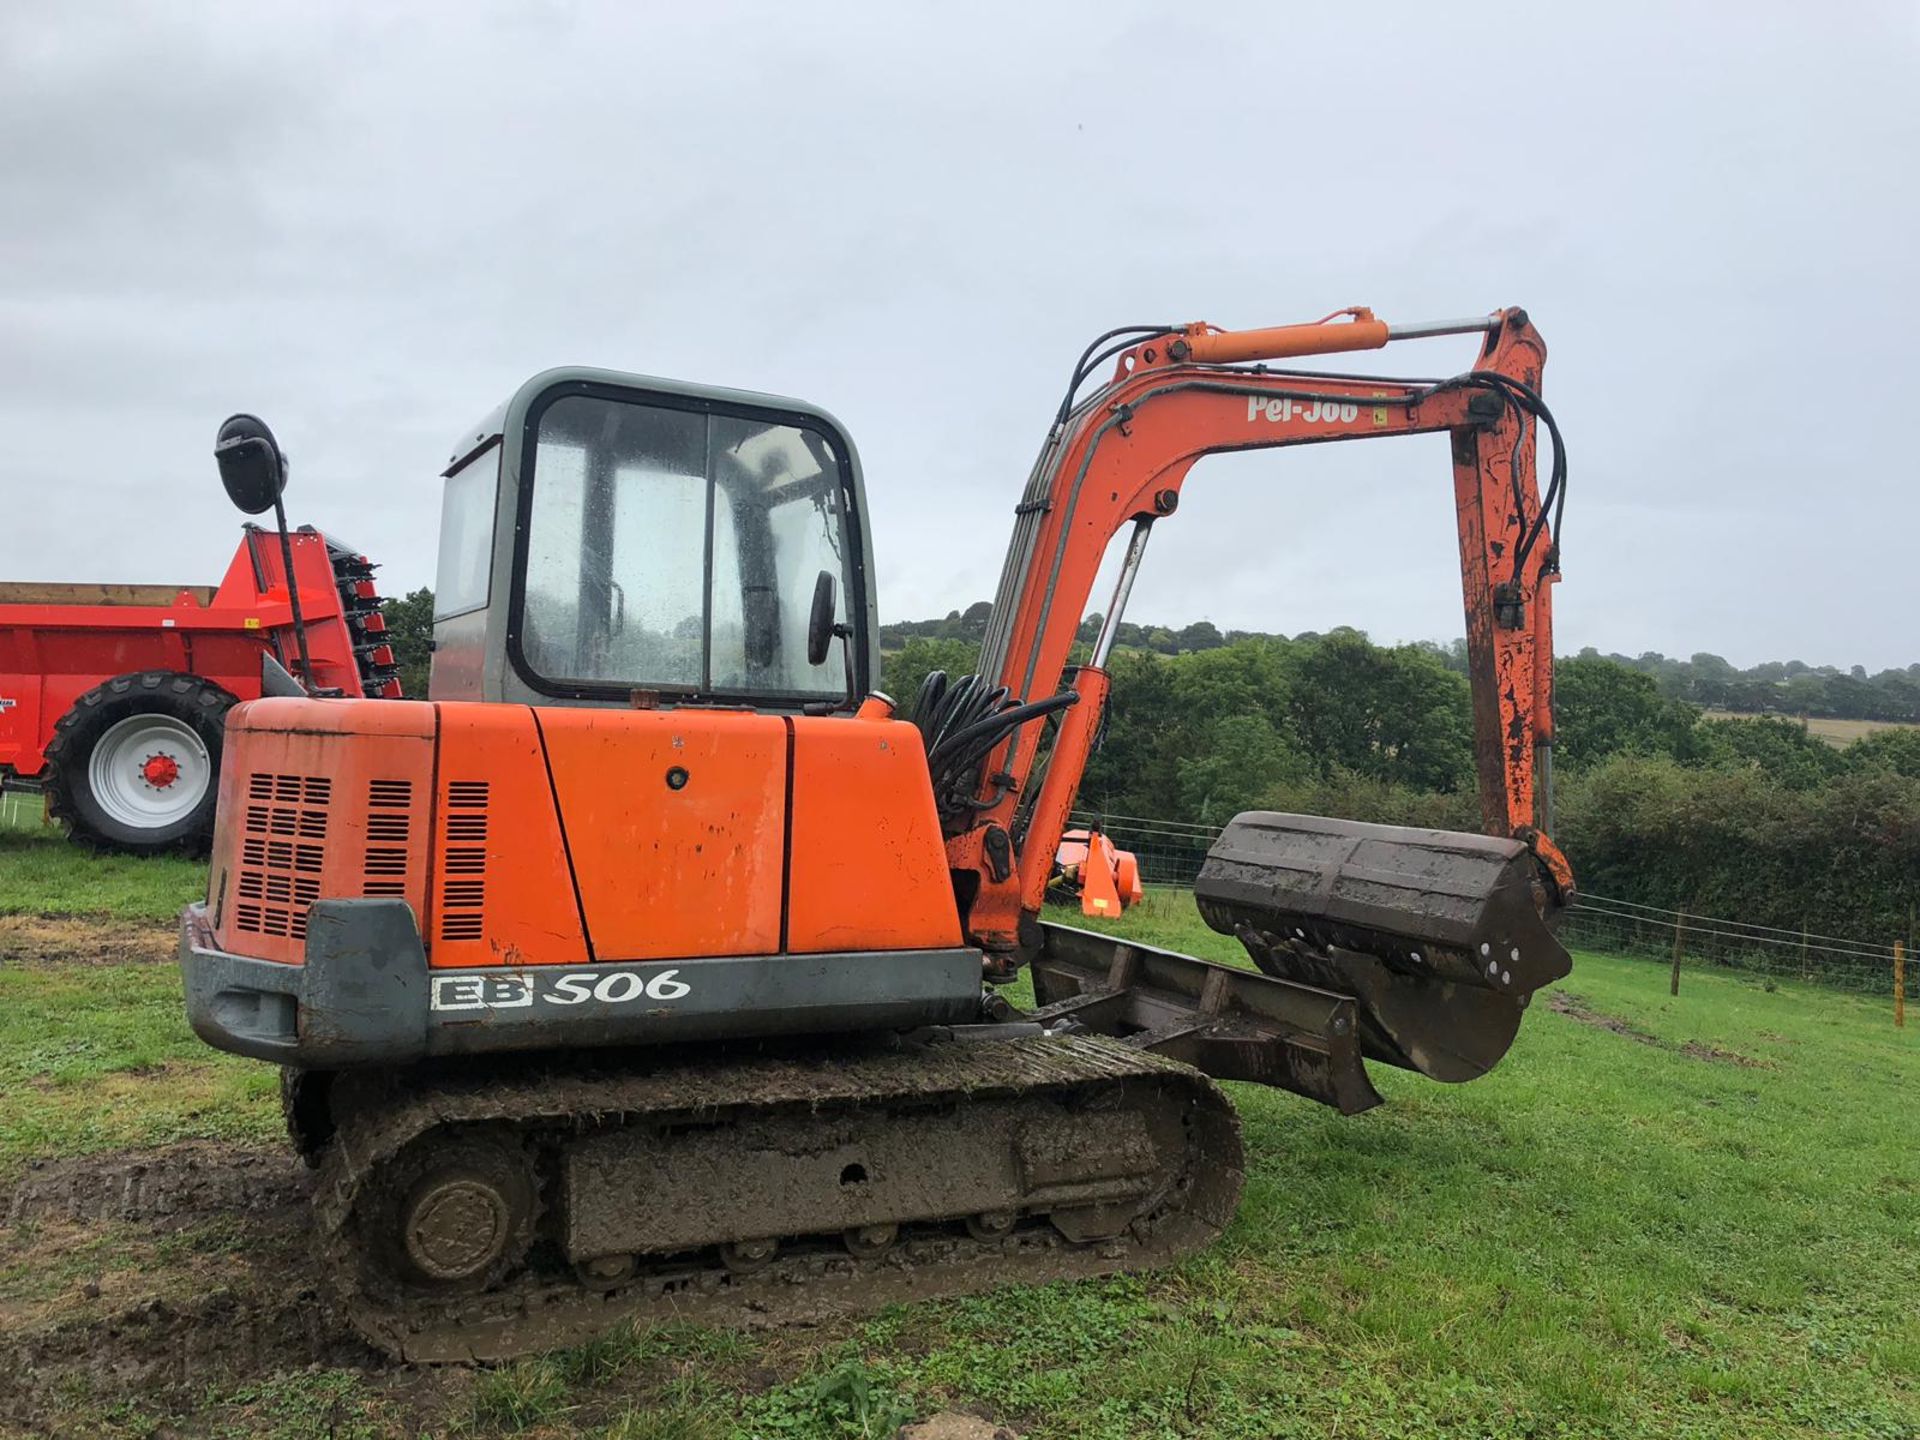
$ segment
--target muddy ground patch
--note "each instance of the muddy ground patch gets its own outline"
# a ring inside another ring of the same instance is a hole
[[[1774,1069],[1773,1062],[1731,1051],[1696,1040],[1676,1043],[1665,1040],[1619,1017],[1595,1010],[1581,997],[1557,989],[1547,996],[1548,1009],[1576,1021],[1654,1048],[1666,1050],[1694,1059],[1746,1068]]]
[[[70,916],[0,915],[0,964],[42,965],[93,965],[170,962],[176,957],[177,936],[171,926],[146,921]]]
[[[0,1438],[105,1435],[160,1440],[205,1436],[412,1436],[424,1433],[594,1433],[634,1411],[644,1418],[697,1379],[748,1396],[791,1379],[807,1362],[815,1329],[750,1345],[723,1335],[622,1332],[561,1355],[500,1367],[395,1364],[363,1344],[325,1298],[309,1249],[310,1172],[284,1147],[193,1141],[158,1149],[125,1151],[34,1164],[0,1185]],[[618,1432],[705,1440],[718,1430],[663,1425]]]
[[[153,1151],[115,1153],[32,1165],[0,1191],[0,1422],[51,1435],[72,1427],[73,1405],[164,1404],[214,1383],[290,1369],[372,1363],[372,1356],[324,1309],[307,1259],[304,1221],[308,1182],[306,1170],[285,1149],[192,1142]]]

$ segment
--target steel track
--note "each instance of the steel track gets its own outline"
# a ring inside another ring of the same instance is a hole
[[[347,1319],[376,1347],[407,1362],[495,1360],[578,1342],[623,1322],[788,1323],[1014,1283],[1038,1283],[1159,1267],[1206,1247],[1235,1214],[1242,1183],[1241,1129],[1231,1105],[1212,1080],[1187,1066],[1104,1039],[1076,1036],[696,1060],[615,1068],[601,1058],[533,1063],[512,1072],[355,1072],[338,1077],[331,1101],[338,1130],[321,1161],[314,1211],[323,1265]],[[1004,1239],[976,1240],[962,1231],[962,1215],[902,1224],[900,1241],[881,1257],[856,1260],[833,1236],[783,1235],[782,1253],[768,1268],[745,1275],[732,1272],[710,1252],[652,1259],[616,1289],[588,1289],[557,1256],[556,1169],[569,1143],[635,1125],[665,1136],[692,1125],[703,1133],[777,1116],[793,1127],[884,1123],[891,1114],[934,1106],[1018,1102],[1035,1097],[1090,1111],[1090,1129],[1124,1109],[1176,1126],[1183,1138],[1118,1234],[1074,1244],[1043,1218],[1029,1215]],[[528,1262],[480,1295],[439,1295],[406,1286],[381,1272],[361,1227],[362,1205],[388,1164],[416,1138],[472,1128],[507,1129],[534,1153],[547,1203]]]

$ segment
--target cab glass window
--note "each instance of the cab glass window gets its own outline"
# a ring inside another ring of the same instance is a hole
[[[546,405],[534,423],[526,554],[518,617],[520,655],[539,679],[562,686],[645,688],[726,695],[820,698],[843,695],[846,683],[838,644],[820,667],[806,664],[806,632],[811,595],[821,569],[835,574],[843,621],[856,594],[848,539],[845,468],[829,435],[811,428],[746,416],[677,409],[594,395],[567,395]]]
[[[479,453],[447,478],[443,499],[440,544],[434,592],[434,619],[445,619],[484,607],[489,599],[495,512],[501,449],[497,442]]]

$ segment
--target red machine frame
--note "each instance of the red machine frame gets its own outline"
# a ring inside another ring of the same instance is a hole
[[[249,524],[218,587],[0,583],[0,778],[40,779],[47,767],[46,750],[58,722],[85,692],[111,677],[142,671],[169,670],[210,680],[244,701],[261,695],[263,655],[298,673],[291,609],[277,533]],[[309,526],[290,535],[312,667],[311,684],[317,691],[355,697],[399,697],[400,685],[367,559]]]

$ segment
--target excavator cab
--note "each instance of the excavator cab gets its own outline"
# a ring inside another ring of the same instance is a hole
[[[878,679],[879,657],[862,481],[856,451],[831,415],[793,400],[573,367],[538,374],[458,442],[447,466],[435,603],[431,698],[568,706],[715,705],[778,711],[849,709]],[[828,575],[836,606],[828,631],[844,640],[816,659],[810,653],[811,601]]]

